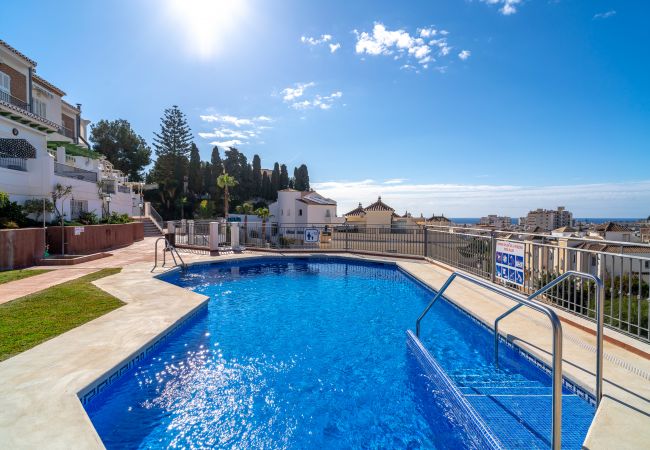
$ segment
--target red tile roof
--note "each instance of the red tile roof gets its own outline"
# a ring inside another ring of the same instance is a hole
[[[623,225],[618,224],[613,222],[608,222],[600,225],[596,227],[597,232],[598,231],[607,232],[631,232],[633,231],[629,228]]]
[[[0,40],[0,44],[20,58],[35,67],[37,64],[35,61],[29,58],[25,55],[13,47],[3,40]]]
[[[377,201],[374,203],[365,208],[365,212],[372,211],[387,211],[394,212],[394,209],[391,207],[382,202],[381,197],[382,196],[379,196]]]
[[[361,216],[365,214],[365,211],[361,203],[359,203],[358,207],[349,212],[343,215],[346,216]]]

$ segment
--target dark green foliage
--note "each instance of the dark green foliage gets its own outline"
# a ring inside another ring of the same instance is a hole
[[[99,219],[96,213],[92,212],[81,212],[78,218],[78,222],[84,225],[94,225],[99,223]]]
[[[294,169],[294,184],[293,188],[300,191],[309,191],[310,189],[308,170],[306,165],[302,163],[302,165]]]
[[[157,159],[153,169],[152,177],[155,182],[168,182],[172,180],[182,186],[187,172],[189,163],[188,159],[191,151],[192,139],[191,131],[184,114],[175,104],[172,108],[166,109],[161,120],[161,129],[160,133],[155,133],[154,146]]]
[[[91,127],[91,134],[90,139],[93,145],[93,150],[105,156],[113,165],[116,169],[121,171],[128,176],[131,181],[139,181],[143,180],[143,168],[151,163],[151,150],[144,139],[135,133],[129,122],[123,119],[113,121],[101,120]]]
[[[289,188],[289,177],[287,167],[284,163],[280,167],[280,184],[279,188],[280,190]]]
[[[0,207],[0,229],[5,228],[15,228],[24,227],[31,223],[24,212],[22,207],[17,202],[3,201]]]
[[[195,196],[200,196],[203,192],[203,184],[202,177],[201,162],[198,147],[192,142],[191,147],[189,164],[188,173],[188,187],[190,192]]]
[[[253,184],[254,192],[260,196],[262,185],[261,161],[259,155],[255,154],[253,158],[252,165],[252,170]]]
[[[277,191],[280,190],[280,167],[278,162],[275,162],[272,173],[271,177],[272,195],[273,198],[277,198]]]

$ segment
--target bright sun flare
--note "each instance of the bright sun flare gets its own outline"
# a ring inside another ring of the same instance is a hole
[[[205,59],[212,57],[223,49],[228,38],[228,34],[233,32],[246,14],[248,9],[247,0],[167,0],[167,13],[169,19],[184,37],[189,51]]]

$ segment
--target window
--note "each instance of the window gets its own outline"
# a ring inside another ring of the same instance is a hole
[[[71,200],[71,218],[79,218],[80,214],[88,211],[88,204],[87,200],[73,200],[75,199]]]
[[[44,118],[46,117],[46,103],[42,101],[35,98],[33,100],[33,110],[32,112],[37,115]]]
[[[330,216],[331,218],[331,210],[329,209],[327,209],[325,215],[325,217],[329,218]]]
[[[645,265],[645,269],[650,269],[650,261],[645,261],[644,264]]]
[[[10,76],[2,72],[0,72],[0,98],[4,100],[6,98],[10,95],[10,87],[11,81]]]
[[[279,215],[283,216],[284,214],[284,212],[282,208],[281,210],[281,214]]]
[[[303,210],[301,209],[299,209],[299,214],[297,215],[302,216],[303,214]]]
[[[287,216],[291,216],[291,212],[289,208],[287,211]]]

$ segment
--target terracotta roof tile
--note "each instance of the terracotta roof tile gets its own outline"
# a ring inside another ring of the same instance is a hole
[[[41,77],[40,77],[35,74],[33,74],[32,79],[38,84],[52,91],[61,96],[65,96],[67,94],[66,93],[49,82]]]
[[[377,201],[374,203],[365,208],[365,212],[372,211],[387,211],[394,212],[394,209],[391,207],[382,202],[381,197],[382,196],[379,196]]]
[[[13,47],[3,40],[0,40],[0,45],[4,46],[7,49],[28,63],[34,66],[34,68],[37,64],[35,61],[29,58],[25,55]]]
[[[346,216],[361,216],[365,214],[365,211],[361,203],[359,203],[358,207],[349,212],[343,215]]]

